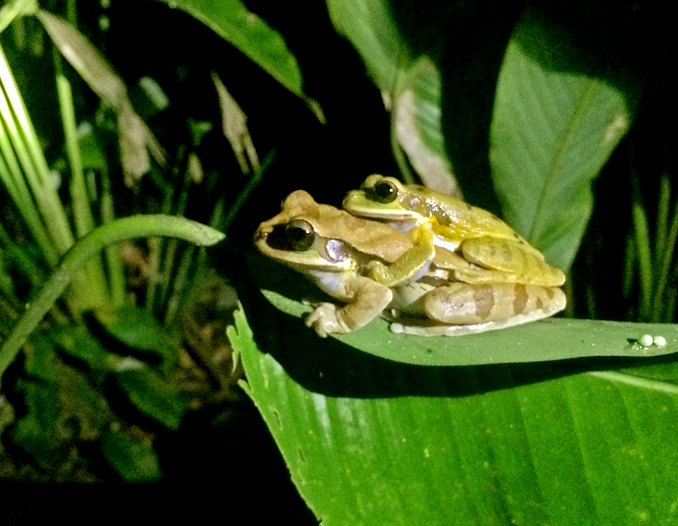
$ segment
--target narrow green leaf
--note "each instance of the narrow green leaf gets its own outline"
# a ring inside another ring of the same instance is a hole
[[[391,91],[395,86],[398,65],[401,59],[407,59],[408,51],[391,16],[390,4],[389,0],[326,0],[328,10],[332,23],[338,32],[348,38],[361,55],[370,74],[375,82],[382,90]]]
[[[392,112],[394,139],[407,155],[410,162],[425,184],[439,191],[450,194],[459,194],[451,163],[446,150],[442,122],[441,98],[442,86],[441,74],[433,60],[424,54],[413,60],[409,44],[400,32],[391,10],[391,3],[387,0],[327,0],[328,9],[332,21],[337,31],[346,36],[359,52],[372,78],[384,95],[387,108]],[[408,167],[400,165],[405,172]]]
[[[174,8],[182,9],[209,27],[256,63],[286,88],[300,97],[304,98],[302,75],[295,57],[288,48],[282,36],[259,17],[247,9],[244,3],[239,0],[222,0],[218,2],[211,0],[161,0]]]
[[[168,236],[187,240],[203,246],[215,244],[224,238],[224,234],[204,225],[184,218],[159,214],[155,215],[135,216],[118,219],[96,229],[76,243],[64,257],[57,268],[34,299],[21,318],[15,323],[10,334],[0,345],[0,378],[8,366],[12,362],[31,333],[63,292],[69,283],[89,260],[105,247],[127,239],[152,236]]]
[[[429,187],[446,194],[460,196],[451,164],[447,154],[442,126],[441,87],[442,83],[440,71],[429,57],[421,56],[403,74],[402,84],[393,93],[393,132],[399,145],[407,154],[409,160],[424,184]]]
[[[120,153],[127,186],[133,187],[140,177],[150,170],[150,155],[163,167],[166,161],[164,150],[151,131],[135,111],[128,96],[125,83],[107,60],[89,40],[66,20],[47,11],[39,10],[37,17],[64,57],[82,77],[94,92],[116,111],[118,122]],[[75,148],[77,139],[66,137],[71,149]],[[66,79],[62,78],[60,91],[64,89]],[[72,113],[75,119],[72,109],[65,113]],[[73,155],[69,155],[72,165]],[[60,96],[62,104],[65,99]],[[80,165],[79,157],[76,163]]]
[[[13,0],[15,1],[6,2],[0,9],[0,33],[4,31],[11,23],[15,18],[23,14],[34,14],[38,9],[38,5],[36,0]]]
[[[553,23],[540,18],[528,11],[524,15],[514,33],[505,55],[497,89],[491,132],[491,157],[495,187],[499,195],[506,221],[544,252],[548,262],[565,270],[571,265],[592,210],[591,183],[629,126],[633,116],[635,99],[638,91],[631,73],[623,81],[606,76],[605,65],[595,67],[588,64],[586,51],[568,41]]]
[[[257,334],[271,355],[258,350],[242,312],[238,312],[229,334],[244,363],[248,393],[254,400],[283,454],[297,488],[324,526],[440,524],[498,526],[525,524],[616,526],[646,524],[668,525],[676,522],[675,489],[678,484],[678,387],[675,382],[652,381],[616,371],[571,374],[572,364],[528,364],[444,368],[411,366],[376,360],[363,353],[341,354],[329,343],[304,346],[305,342],[277,335]]]

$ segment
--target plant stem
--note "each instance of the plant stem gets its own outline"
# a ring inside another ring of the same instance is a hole
[[[69,186],[75,226],[77,237],[81,238],[93,230],[95,224],[91,209],[85,180],[80,148],[78,143],[76,117],[73,102],[71,86],[61,70],[61,60],[59,55],[55,54],[54,60],[57,72],[56,83],[66,147],[70,168],[70,182]],[[81,285],[86,293],[79,297],[78,310],[88,310],[108,303],[108,295],[106,275],[100,258],[93,258],[86,267]]]
[[[629,170],[632,194],[632,213],[634,233],[634,239],[638,258],[640,282],[640,293],[639,320],[646,321],[651,317],[652,311],[653,272],[649,230],[646,212],[643,205],[639,182],[635,171],[635,167],[631,166]]]
[[[105,255],[107,266],[109,287],[110,291],[110,305],[115,308],[123,305],[125,297],[125,280],[124,269],[118,248],[115,246],[110,246],[105,249]],[[115,214],[110,182],[107,171],[104,165],[101,174],[101,184],[102,188],[101,205],[101,216],[103,224],[108,224],[115,220]]]
[[[3,115],[8,134],[36,203],[43,217],[45,226],[50,235],[58,253],[63,254],[70,248],[74,241],[66,215],[58,195],[36,133],[29,118],[1,47],[0,48],[0,82],[7,98],[8,105],[11,111]]]
[[[670,227],[666,236],[665,243],[662,252],[662,257],[657,262],[658,272],[657,284],[653,303],[655,308],[654,319],[658,321],[664,321],[668,322],[672,321],[674,314],[675,302],[668,301],[672,293],[675,297],[676,290],[665,293],[669,280],[676,242],[678,242],[678,202],[673,211],[673,215]]]
[[[77,242],[66,254],[50,278],[12,329],[11,333],[0,348],[0,377],[15,358],[22,346],[51,307],[63,292],[70,282],[90,259],[95,256],[106,246],[133,238],[156,236],[167,236],[186,240],[201,246],[212,245],[222,240],[225,235],[205,225],[183,218],[158,214],[133,216],[116,220],[109,224],[99,227]]]

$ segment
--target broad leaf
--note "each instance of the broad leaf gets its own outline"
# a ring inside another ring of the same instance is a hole
[[[552,23],[527,11],[517,27],[506,52],[497,90],[491,134],[491,157],[495,187],[501,201],[505,220],[544,252],[549,263],[564,269],[570,268],[593,207],[591,183],[630,125],[638,90],[630,73],[623,81],[608,75],[603,65],[591,65],[585,50],[578,47],[567,34]]]
[[[392,17],[389,0],[326,0],[328,11],[332,22],[337,31],[348,39],[360,53],[372,78],[380,89],[390,91],[395,87],[398,65],[400,61],[407,60],[409,52]]]
[[[17,389],[21,394],[26,413],[16,420],[9,430],[9,434],[14,444],[20,447],[42,466],[47,467],[64,458],[63,440],[59,433],[60,418],[59,385],[55,382],[49,382],[21,379],[17,383]]]
[[[537,16],[528,9],[514,31],[507,49],[498,83],[491,127],[491,146],[492,178],[507,222],[545,252],[548,261],[566,270],[572,263],[592,209],[591,184],[632,121],[639,89],[633,73],[619,68],[613,57],[600,55],[599,50],[588,49],[554,22]],[[464,91],[455,91],[458,82],[473,82],[467,78],[454,78],[454,68],[467,67],[462,64],[450,64],[444,73],[440,72],[441,62],[400,30],[405,12],[396,17],[395,11],[405,9],[400,4],[383,0],[326,0],[334,26],[348,38],[360,53],[374,81],[382,91],[393,112],[395,137],[423,181],[434,188],[451,193],[456,191],[451,164],[462,166],[462,186],[472,185],[482,174],[468,172],[470,166],[482,170],[482,155],[474,161],[475,154],[460,144],[464,134],[482,137],[481,122],[461,123],[452,112],[467,111],[463,104],[479,104],[473,100],[443,100],[443,94],[460,96]],[[434,33],[432,49],[442,48],[457,36],[441,30],[445,19],[443,15],[439,24],[426,18],[431,27],[420,28]],[[478,70],[468,70],[465,77],[476,77],[488,73],[487,57],[483,56]],[[428,9],[452,9],[442,3],[432,2]],[[451,151],[458,151],[453,160],[449,157]],[[485,147],[480,139],[475,149]],[[491,206],[492,198],[482,197]]]
[[[260,351],[241,311],[228,333],[234,348],[241,354],[247,379],[246,390],[259,408],[286,461],[297,489],[325,526],[440,524],[468,525],[547,524],[551,526],[669,524],[676,522],[675,489],[678,485],[678,391],[676,367],[663,366],[665,377],[661,382],[623,371],[590,371],[585,361],[575,368],[571,362],[463,367],[415,367],[377,359],[362,353],[340,353],[332,345],[317,346],[290,333],[260,334],[269,354]]]
[[[425,337],[390,333],[386,319],[375,319],[366,326],[352,333],[328,338],[332,345],[351,349],[401,363],[435,366],[454,366],[549,361],[589,357],[646,357],[664,355],[678,352],[678,324],[649,324],[551,318],[520,326],[473,335],[450,337],[445,336]],[[266,319],[266,324],[260,328],[265,330],[277,322],[281,331],[297,330],[296,337],[312,337],[316,345],[322,342],[311,329],[305,327],[301,319],[313,308],[300,300],[340,302],[325,296],[308,280],[303,279],[295,272],[275,263],[259,258],[250,258],[247,266],[257,277],[257,283],[266,298],[246,305],[248,309],[258,313],[257,320]],[[653,345],[646,347],[639,344],[638,339],[645,334],[665,336],[667,344],[661,347]]]

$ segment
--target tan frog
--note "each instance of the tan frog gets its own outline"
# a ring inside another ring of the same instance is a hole
[[[456,335],[476,333],[515,325],[550,316],[564,308],[565,296],[559,288],[519,283],[470,284],[456,281],[444,264],[437,263],[455,255],[442,248],[400,284],[391,288],[365,275],[376,262],[387,267],[412,251],[415,244],[409,234],[396,231],[384,223],[357,217],[333,207],[316,203],[308,193],[300,190],[292,193],[283,203],[281,212],[259,226],[255,235],[255,243],[260,252],[303,273],[325,292],[344,303],[342,308],[328,302],[320,305],[307,317],[306,324],[313,327],[320,336],[336,333],[347,333],[362,327],[384,311],[400,321],[392,326],[393,331],[425,335]]]

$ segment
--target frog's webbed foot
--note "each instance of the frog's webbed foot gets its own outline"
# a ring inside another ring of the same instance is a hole
[[[343,285],[341,297],[345,298],[346,304],[340,307],[331,303],[320,303],[306,319],[306,325],[315,329],[319,336],[324,337],[330,334],[352,332],[367,324],[380,314],[391,303],[393,296],[391,289],[368,278],[360,276],[356,276]]]
[[[333,333],[346,333],[352,331],[338,315],[339,310],[336,305],[329,303],[320,303],[305,320],[306,326],[313,327],[316,332],[320,337],[324,338]]]

